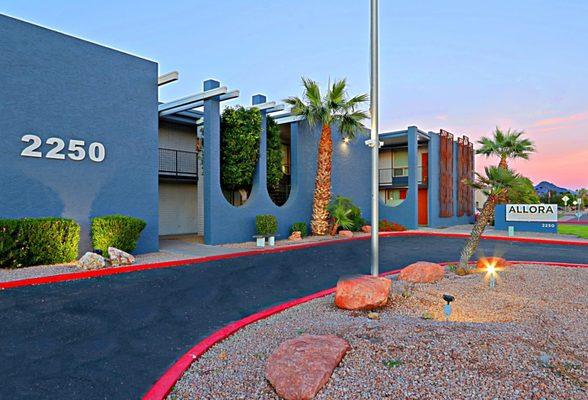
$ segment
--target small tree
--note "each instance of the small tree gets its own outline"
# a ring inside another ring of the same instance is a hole
[[[481,237],[486,227],[493,217],[494,213],[494,207],[499,203],[499,199],[506,194],[509,190],[518,191],[524,185],[524,181],[521,176],[508,169],[493,166],[485,168],[485,176],[476,173],[477,180],[473,181],[466,180],[466,183],[473,188],[480,190],[488,197],[475,223],[470,236],[461,252],[460,261],[458,271],[469,272],[469,267],[468,262],[478,247]]]
[[[279,185],[283,177],[284,173],[282,169],[282,145],[280,137],[280,128],[272,118],[268,116],[267,119],[267,184],[269,188],[276,189]]]
[[[257,161],[259,157],[259,144],[261,132],[261,114],[257,108],[246,109],[240,105],[236,107],[228,107],[223,111],[221,121],[221,183],[223,188],[234,191],[249,188],[252,183]]]
[[[537,194],[534,188],[532,181],[528,178],[521,176],[521,187],[517,190],[512,190],[507,193],[507,199],[509,203],[520,204],[537,204],[541,202],[540,198]]]

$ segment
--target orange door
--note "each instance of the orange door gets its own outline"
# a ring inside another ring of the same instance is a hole
[[[418,189],[418,225],[428,225],[428,189]]]
[[[421,159],[422,167],[422,183],[425,184],[427,183],[428,179],[428,153],[422,153],[422,161]]]

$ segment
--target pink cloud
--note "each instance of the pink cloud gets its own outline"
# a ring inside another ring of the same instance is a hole
[[[582,112],[562,117],[556,117],[544,119],[535,122],[532,126],[536,127],[540,127],[551,126],[557,125],[557,126],[574,124],[578,122],[582,122],[583,121],[588,120],[588,111]]]

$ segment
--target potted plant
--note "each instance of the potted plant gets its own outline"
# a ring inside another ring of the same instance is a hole
[[[268,238],[268,243],[271,247],[275,245],[275,238],[277,231],[278,226],[276,217],[273,215],[268,214],[264,215],[256,215],[256,227],[257,235],[255,235],[258,247],[265,247],[265,238]]]

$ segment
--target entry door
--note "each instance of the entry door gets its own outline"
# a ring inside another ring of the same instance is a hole
[[[191,234],[197,233],[197,185],[190,183],[160,182],[159,189],[159,235],[166,235]]]
[[[418,225],[428,225],[428,190],[424,188],[418,190]]]

